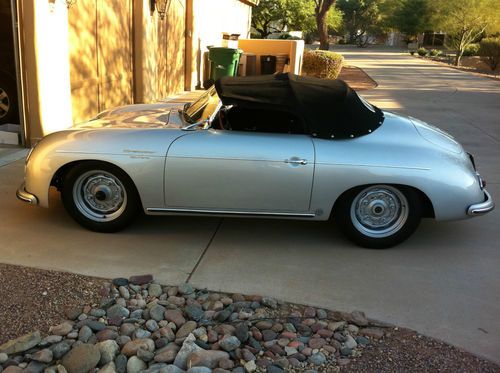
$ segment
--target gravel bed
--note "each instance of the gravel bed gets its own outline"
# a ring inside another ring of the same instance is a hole
[[[74,274],[9,265],[0,263],[0,319],[2,323],[0,330],[0,344],[18,336],[38,329],[44,334],[48,333],[49,327],[58,323],[64,318],[64,310],[68,307],[94,303],[99,299],[98,292],[104,282],[103,280]]]
[[[154,283],[151,275],[136,276],[108,281],[71,274],[0,265],[0,273],[2,277],[0,315],[2,322],[0,349],[0,372],[7,373],[27,372],[31,373],[100,372],[224,373],[337,372],[345,371],[360,372],[387,371],[414,372],[429,371],[498,372],[500,367],[458,349],[408,330],[385,325],[369,319],[360,311],[345,313],[281,302],[275,299],[256,295],[228,294],[193,288],[190,284],[164,286]]]

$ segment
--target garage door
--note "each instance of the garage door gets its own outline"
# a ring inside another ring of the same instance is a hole
[[[99,112],[108,108],[133,102],[132,71],[132,0],[79,0],[76,6],[70,8],[68,17],[69,23],[69,31],[70,65],[73,119],[75,123],[90,119]]]
[[[165,19],[161,24],[158,30],[158,40],[161,46],[160,57],[158,63],[158,92],[164,97],[184,91],[185,80],[184,79],[185,53],[185,22],[186,12],[185,8],[186,4],[185,0],[171,0]]]

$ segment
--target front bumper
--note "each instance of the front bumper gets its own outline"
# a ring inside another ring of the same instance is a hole
[[[467,210],[467,215],[472,216],[476,216],[483,215],[493,210],[495,206],[494,202],[490,194],[484,189],[483,190],[483,191],[485,195],[485,201],[481,203],[470,205]]]
[[[20,200],[27,203],[34,205],[38,205],[38,200],[36,196],[30,193],[25,190],[25,183],[23,182],[21,186],[19,188],[16,193],[16,197]]]

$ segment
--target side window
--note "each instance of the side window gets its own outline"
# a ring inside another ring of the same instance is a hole
[[[226,119],[226,128],[235,131],[259,132],[274,133],[305,134],[306,132],[305,127],[300,119],[290,112],[262,109],[251,109],[234,106],[227,110]]]

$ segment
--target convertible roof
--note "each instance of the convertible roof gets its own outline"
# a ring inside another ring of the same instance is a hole
[[[381,110],[367,103],[356,94],[344,81],[300,76],[289,73],[242,77],[224,77],[216,81],[215,86],[219,97],[224,105],[232,105],[256,109],[273,109],[291,112],[303,120],[313,137],[342,139],[357,137],[370,133],[382,124],[384,117]]]

